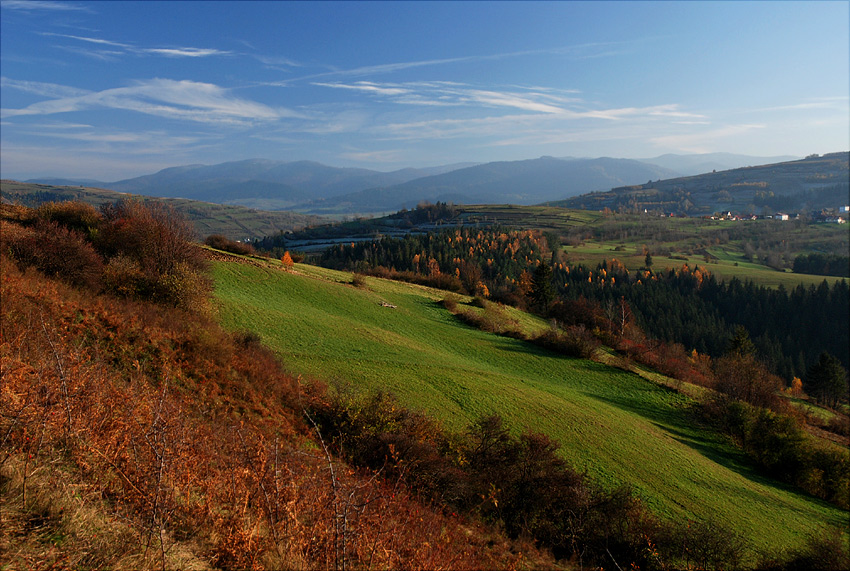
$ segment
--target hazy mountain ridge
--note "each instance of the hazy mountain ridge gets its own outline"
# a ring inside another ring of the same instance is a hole
[[[213,203],[176,198],[149,197],[142,195],[132,195],[109,190],[78,185],[53,185],[2,180],[0,184],[0,201],[4,204],[16,203],[35,208],[46,202],[81,201],[97,207],[131,197],[143,201],[162,202],[172,206],[192,223],[199,238],[214,234],[220,234],[235,240],[255,239],[288,231],[294,231],[324,222],[323,218],[287,211],[267,211],[251,209],[241,205]]]
[[[299,205],[295,209],[317,214],[351,211],[368,212],[387,212],[413,207],[421,201],[438,201],[462,203],[493,203],[534,204],[594,190],[656,178],[670,177],[679,174],[664,168],[628,159],[599,158],[595,159],[561,159],[550,157],[542,157],[537,159],[493,162],[461,169],[438,175],[413,180],[386,188],[374,188],[330,199]]]
[[[571,208],[585,203],[590,208],[603,208],[596,203],[619,204],[623,201],[602,200],[596,193],[638,184],[643,191],[650,190],[645,181],[676,180],[675,184],[700,169],[709,174],[725,173],[728,165],[766,164],[773,160],[788,157],[757,157],[724,153],[697,155],[664,155],[650,159],[550,157],[513,161],[497,161],[483,164],[461,163],[425,168],[408,168],[387,172],[356,168],[336,168],[312,161],[280,161],[253,159],[210,165],[197,164],[171,167],[149,175],[108,183],[93,183],[70,179],[33,179],[29,182],[59,181],[52,184],[96,186],[117,191],[157,197],[174,197],[271,210],[292,209],[311,214],[360,214],[393,212],[403,208],[410,208],[423,201],[465,203],[506,203],[526,205],[568,200],[576,196],[595,193],[593,200],[585,199],[581,203],[569,202]],[[711,201],[686,199],[701,213],[719,204]],[[655,201],[669,211],[682,201],[668,198]],[[737,201],[720,196],[731,205]],[[659,184],[661,191],[669,185]]]

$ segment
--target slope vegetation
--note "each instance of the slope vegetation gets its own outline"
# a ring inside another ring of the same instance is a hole
[[[751,548],[750,557],[769,555],[781,548],[800,546],[812,530],[845,525],[847,513],[758,476],[739,453],[721,437],[696,423],[689,398],[628,373],[593,362],[561,357],[518,340],[499,337],[464,326],[438,304],[443,292],[367,277],[364,288],[350,286],[351,275],[300,265],[291,273],[275,268],[219,263],[214,267],[215,291],[224,325],[232,329],[251,328],[282,357],[293,374],[339,382],[359,391],[384,390],[397,394],[402,403],[441,419],[448,426],[459,430],[484,414],[497,412],[518,432],[529,429],[543,432],[561,443],[563,455],[569,463],[606,487],[628,482],[655,511],[671,519],[709,521],[741,536]],[[527,327],[543,327],[529,320]]]
[[[525,542],[509,542],[498,531],[429,508],[412,497],[402,483],[354,469],[330,455],[305,414],[306,403],[321,403],[323,397],[282,372],[273,355],[248,332],[227,333],[204,312],[203,281],[174,270],[195,258],[197,247],[178,238],[189,230],[145,207],[115,208],[105,217],[87,205],[69,203],[49,222],[45,212],[3,207],[0,211],[0,371],[0,509],[0,568],[7,570],[56,569],[189,569],[504,568],[554,567],[551,559]],[[146,278],[131,256],[155,257],[146,246],[168,246],[173,267],[145,268]],[[164,286],[179,284],[188,304],[161,296]],[[124,279],[116,290],[104,283],[122,267]],[[118,253],[103,238],[121,233]]]
[[[172,206],[193,224],[196,234],[203,237],[213,234],[223,235],[235,240],[254,239],[287,231],[298,230],[321,221],[318,217],[283,211],[270,212],[254,210],[241,206],[221,204],[176,198],[166,199],[151,198],[147,196],[133,196],[138,200],[163,202]],[[112,203],[132,196],[122,192],[90,187],[27,183],[8,180],[3,180],[0,185],[4,203],[17,203],[32,207],[48,202],[56,202],[74,200],[82,201],[95,206]],[[253,206],[268,206],[260,201]]]

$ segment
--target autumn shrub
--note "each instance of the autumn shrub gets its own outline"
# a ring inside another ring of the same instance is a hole
[[[171,207],[162,203],[143,204],[137,201],[123,201],[110,205],[106,205],[103,209],[105,220],[95,242],[108,258],[122,253],[136,260],[145,273],[157,276],[172,273],[181,265],[200,270],[205,268],[205,260],[203,254],[194,244],[194,231],[185,219]]]
[[[104,219],[95,241],[99,249],[111,260],[116,260],[107,273],[106,279],[111,291],[140,299],[150,299],[178,307],[196,309],[203,306],[211,285],[205,274],[206,263],[201,251],[194,243],[194,233],[188,223],[171,208],[161,203],[144,204],[136,201],[126,201],[103,207]]]
[[[29,207],[19,204],[8,204],[0,201],[0,220],[6,221],[26,226],[33,224],[37,219],[36,211]]]
[[[92,205],[77,201],[67,201],[63,202],[50,202],[40,205],[36,210],[36,215],[40,220],[53,221],[66,228],[80,232],[90,239],[96,237],[98,229],[103,221],[103,215]]]
[[[565,328],[551,328],[531,340],[535,344],[563,355],[588,359],[592,358],[600,345],[599,340],[583,326],[569,326]]]
[[[850,568],[850,547],[839,531],[835,530],[818,530],[809,537],[804,547],[769,557],[756,567],[756,571],[832,571]]]
[[[765,365],[759,361],[751,354],[737,354],[731,353],[714,360],[715,389],[735,399],[741,400],[756,406],[780,410],[785,403],[778,395],[783,383],[778,377],[770,373]]]
[[[525,340],[526,336],[518,322],[512,318],[498,305],[482,299],[480,303],[482,303],[484,307],[483,311],[479,312],[469,308],[460,309],[453,312],[458,319],[476,328],[486,332]]]
[[[487,299],[480,295],[475,295],[470,303],[474,307],[483,308],[487,307],[489,303]]]
[[[824,428],[836,434],[846,437],[850,437],[850,416],[844,415],[836,415],[827,422]]]
[[[661,527],[629,489],[603,490],[594,486],[583,476],[570,468],[558,453],[558,444],[542,434],[526,433],[514,437],[498,416],[484,416],[460,433],[448,433],[428,419],[401,407],[393,397],[383,392],[366,397],[354,395],[341,387],[327,400],[313,402],[310,413],[333,448],[355,463],[392,476],[416,493],[432,500],[446,509],[474,515],[502,529],[512,538],[526,537],[553,551],[556,557],[590,565],[608,564],[612,555],[623,564],[633,563],[644,569],[651,556],[646,548],[648,538],[657,536]]]
[[[128,256],[119,254],[110,259],[103,270],[103,283],[106,291],[119,297],[138,298],[148,298],[153,288],[138,262]]]
[[[703,406],[706,417],[725,433],[730,435],[747,454],[756,466],[771,477],[795,485],[809,493],[845,509],[850,508],[850,455],[846,448],[818,442],[806,434],[798,419],[790,415],[779,413],[721,395]]]
[[[522,294],[515,290],[502,285],[497,287],[491,288],[489,299],[494,302],[499,303],[522,310],[527,310],[527,304],[526,299]]]
[[[250,255],[255,254],[255,249],[251,244],[235,241],[221,235],[210,235],[203,241],[206,245],[216,249],[240,255]]]
[[[583,297],[578,299],[561,299],[553,303],[550,307],[548,312],[548,316],[556,320],[561,324],[565,326],[583,326],[591,330],[600,329],[605,329],[608,325],[608,321],[605,317],[602,307],[597,301],[587,299]]]
[[[55,221],[38,221],[31,229],[19,227],[15,228],[4,223],[3,245],[21,267],[34,267],[48,276],[55,276],[73,285],[99,289],[103,263],[102,259],[81,232],[61,226]]]
[[[459,302],[460,304],[460,299],[457,295],[453,294],[447,294],[440,302],[443,307],[451,312],[455,312]]]
[[[700,521],[687,521],[673,527],[667,539],[668,549],[679,556],[683,569],[716,570],[733,570],[742,568],[744,549],[744,542],[727,528]]]
[[[351,285],[358,288],[362,288],[366,287],[366,283],[365,276],[359,273],[354,273],[351,280]]]

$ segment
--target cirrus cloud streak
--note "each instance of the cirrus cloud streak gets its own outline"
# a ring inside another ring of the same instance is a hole
[[[186,80],[153,79],[135,82],[132,86],[95,91],[80,90],[64,86],[4,79],[4,86],[38,93],[44,95],[64,93],[66,95],[35,103],[20,109],[2,109],[3,118],[31,115],[49,115],[101,108],[127,110],[157,116],[198,122],[245,125],[260,122],[277,120],[284,117],[302,117],[300,113],[283,108],[273,108],[263,104],[233,96],[229,90],[213,84]]]

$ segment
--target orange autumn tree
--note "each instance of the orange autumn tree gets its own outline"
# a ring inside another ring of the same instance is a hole
[[[284,255],[282,256],[281,261],[284,270],[290,270],[294,266],[294,262],[289,252],[290,251],[285,251]]]

